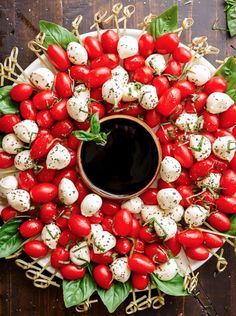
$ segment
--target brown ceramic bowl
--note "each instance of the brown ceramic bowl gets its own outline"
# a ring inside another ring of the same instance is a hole
[[[121,200],[130,198],[139,195],[147,189],[157,177],[162,156],[160,143],[151,128],[141,120],[137,118],[125,115],[113,115],[101,119],[101,131],[110,132],[107,143],[104,147],[93,142],[82,142],[78,150],[78,164],[81,177],[85,184],[94,192],[105,198]]]

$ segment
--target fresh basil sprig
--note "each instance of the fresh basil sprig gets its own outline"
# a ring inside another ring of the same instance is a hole
[[[66,49],[69,43],[72,42],[77,42],[79,41],[77,37],[74,34],[63,27],[54,23],[43,20],[42,19],[39,23],[39,27],[41,32],[45,33],[45,37],[43,45],[47,48],[50,44],[56,44],[61,46],[65,49]]]
[[[0,112],[5,115],[6,114],[14,114],[19,113],[19,110],[17,104],[14,102],[12,100],[10,96],[10,92],[12,88],[13,87],[8,85],[0,88]]]
[[[97,112],[91,116],[90,125],[90,132],[84,131],[74,131],[73,134],[79,139],[83,141],[93,141],[100,145],[106,145],[108,137],[110,133],[102,132],[101,133],[101,129],[98,112]]]
[[[184,288],[184,281],[183,277],[178,274],[172,279],[168,281],[160,281],[154,273],[151,273],[151,278],[153,282],[156,286],[158,288],[163,292],[166,294],[174,296],[185,296],[189,295],[187,291]]]
[[[9,256],[18,250],[22,245],[25,240],[23,239],[19,233],[18,229],[20,225],[24,222],[25,218],[16,217],[4,223],[0,228],[0,258],[3,258]]]
[[[236,1],[234,0],[225,0],[226,5],[225,6],[226,15],[228,30],[230,34],[230,35],[232,38],[235,34],[236,36]]]
[[[153,19],[148,28],[147,32],[153,36],[154,40],[155,40],[162,35],[166,33],[172,32],[178,28],[178,7],[177,5],[173,5],[173,6],[169,8],[165,11],[155,18]]]
[[[236,236],[236,214],[234,215],[230,218],[230,229],[224,233],[228,234],[226,235]]]

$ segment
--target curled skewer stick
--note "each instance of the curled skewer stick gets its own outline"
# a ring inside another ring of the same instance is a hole
[[[182,23],[181,27],[175,30],[174,32],[179,34],[177,35],[180,37],[183,31],[186,30],[190,29],[194,23],[194,20],[191,18],[185,18],[182,22]]]
[[[87,299],[87,300],[76,306],[75,309],[78,313],[86,312],[91,308],[91,304],[96,303],[99,301],[97,300],[93,300]]]
[[[139,303],[138,306],[138,310],[141,311],[139,310],[144,310],[150,308],[152,305],[152,301],[153,297],[152,299],[151,288],[151,283],[149,283],[148,286],[148,295],[145,300]]]
[[[156,16],[157,15],[153,15],[151,12],[149,15],[144,18],[143,22],[139,23],[138,26],[139,27],[143,28],[142,29],[141,34],[138,36],[140,37],[144,34],[147,29],[152,21]]]
[[[148,297],[145,295],[137,299],[136,298],[136,294],[134,289],[132,289],[132,300],[127,306],[125,310],[126,314],[130,315],[136,313],[138,310],[138,303],[139,303]]]
[[[118,3],[114,5],[113,4],[112,11],[112,15],[110,15],[105,21],[104,19],[104,23],[106,23],[106,24],[110,22],[110,21],[114,19],[116,28],[117,29],[117,33],[120,37],[120,32],[118,20],[118,16],[123,7],[123,4],[122,3]]]
[[[211,250],[212,249],[208,249],[208,250],[211,254],[217,258],[217,262],[216,267],[218,272],[220,273],[222,272],[227,268],[228,264],[227,260],[223,257],[224,249],[222,248],[219,255]]]
[[[13,48],[10,54],[10,58],[12,62],[13,72],[16,67],[21,73],[24,77],[24,78],[30,82],[30,78],[29,77],[25,72],[22,67],[21,67],[17,61],[19,50],[17,47],[13,47]]]
[[[15,261],[16,265],[23,269],[24,270],[28,270],[30,268],[34,268],[36,263],[41,259],[39,258],[37,258],[37,259],[31,262],[28,262],[22,259],[16,259]]]
[[[58,272],[58,270],[57,270],[49,277],[40,274],[39,278],[35,279],[33,283],[34,286],[40,288],[44,288],[44,289],[50,286],[51,285],[55,286],[56,287],[60,287],[60,284],[56,283],[58,282],[53,281],[54,278]]]
[[[127,22],[130,17],[134,14],[135,10],[135,6],[133,5],[128,5],[124,7],[123,12],[123,17],[121,17],[118,21],[118,26],[119,24],[119,23],[123,21],[123,32],[125,35],[127,27]]]
[[[97,36],[99,40],[101,40],[100,27],[107,14],[107,11],[105,10],[100,9],[100,10],[95,13],[94,18],[94,24],[89,28],[92,29],[95,27],[96,27],[97,32]]]
[[[22,248],[20,248],[20,249],[16,251],[16,252],[9,256],[5,257],[5,259],[11,259],[16,258],[21,255],[22,251]]]
[[[50,262],[48,262],[44,267],[38,270],[38,267],[34,266],[30,269],[26,271],[26,276],[30,279],[35,280],[40,277],[42,276],[42,272],[46,270],[50,265]]]
[[[78,39],[82,46],[82,43],[79,32],[79,27],[82,21],[83,17],[82,15],[78,15],[74,20],[72,23],[72,32]]]
[[[161,292],[158,288],[157,290],[158,292],[158,296],[153,297],[152,300],[152,308],[155,309],[159,309],[165,305],[165,300],[163,292],[162,294]]]

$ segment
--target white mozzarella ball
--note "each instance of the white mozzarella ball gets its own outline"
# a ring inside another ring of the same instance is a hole
[[[174,259],[170,259],[169,261],[165,263],[158,266],[154,272],[154,273],[157,277],[159,279],[163,281],[167,281],[173,279],[176,275],[178,272],[178,267]]]
[[[235,140],[233,136],[225,136],[221,137],[218,137],[214,142],[212,148],[215,155],[219,158],[223,160],[231,161],[233,159],[235,152],[235,148],[236,148],[235,144],[236,144]]]
[[[31,169],[34,167],[34,161],[31,159],[30,154],[30,150],[23,150],[16,155],[14,159],[14,164],[16,168],[22,171],[26,170]]]
[[[98,195],[93,193],[89,193],[91,194],[86,195],[82,201],[81,204],[80,209],[81,207],[81,214],[87,217],[92,216],[96,213],[98,212],[102,205],[102,198]]]
[[[41,233],[41,237],[44,243],[51,249],[56,249],[58,241],[60,237],[61,231],[59,227],[56,224],[52,223],[51,224],[45,225]]]
[[[218,114],[223,112],[227,110],[234,102],[231,97],[224,93],[220,92],[214,92],[209,95],[206,102],[206,107],[207,111],[213,114]]]
[[[221,174],[217,173],[209,173],[204,179],[197,182],[197,185],[200,187],[204,188],[208,188],[212,190],[217,191],[220,189],[220,184]]]
[[[190,225],[197,227],[202,225],[205,221],[208,215],[208,210],[203,207],[199,205],[191,205],[185,210],[184,217],[185,222]]]
[[[93,249],[96,254],[104,253],[115,247],[116,243],[116,239],[112,234],[107,231],[99,231],[94,238],[93,245]]]
[[[178,160],[170,156],[166,156],[162,161],[161,164],[160,173],[161,179],[167,182],[172,182],[176,181],[179,177],[181,173],[181,166]]]
[[[156,232],[157,235],[165,240],[167,240],[175,236],[177,232],[177,226],[176,222],[172,219],[168,217],[164,217],[156,219],[155,218],[154,224],[154,228]]]
[[[205,159],[210,156],[211,152],[211,144],[210,140],[206,137],[201,135],[192,134],[191,136],[190,134],[190,148],[194,157],[197,161],[200,161]]]
[[[81,99],[84,99],[87,104],[88,104],[90,97],[90,91],[84,84],[80,84],[76,86],[74,90],[74,96]]]
[[[13,128],[14,131],[17,137],[22,141],[26,143],[31,143],[36,139],[39,129],[37,124],[32,120],[23,120],[15,125]]]
[[[80,44],[76,42],[70,42],[67,47],[67,53],[68,57],[71,62],[72,63],[78,65],[86,65],[88,61],[88,54],[85,48]]]
[[[90,261],[90,258],[89,249],[86,241],[82,241],[77,244],[70,249],[70,258],[72,262],[76,265],[81,266],[87,265]]]
[[[141,211],[141,217],[144,222],[146,222],[150,221],[150,220],[158,217],[162,217],[163,215],[163,210],[162,210],[156,205],[143,205]]]
[[[140,104],[144,109],[149,110],[153,109],[157,106],[158,100],[157,92],[155,87],[151,85],[143,85],[140,90],[139,93],[139,102]]]
[[[194,132],[199,130],[203,128],[204,121],[196,114],[194,113],[181,113],[176,120],[175,124],[180,130],[190,132]]]
[[[184,209],[183,206],[179,205],[174,206],[176,207],[166,210],[165,211],[165,215],[169,217],[175,221],[176,222],[182,221],[181,220],[182,218],[184,213]]]
[[[126,35],[125,35],[121,37],[120,38],[118,42],[117,50],[120,58],[123,59],[136,55],[138,52],[138,40],[134,37]]]
[[[128,266],[128,258],[124,257],[122,257],[114,260],[110,266],[110,269],[112,273],[113,279],[119,282],[125,283],[130,277],[131,273],[131,271]]]
[[[9,175],[0,179],[0,196],[4,198],[6,198],[6,194],[11,191],[17,189],[18,185],[18,183],[17,178],[13,175]]]
[[[197,86],[201,86],[205,84],[211,77],[211,72],[209,68],[203,65],[198,64],[194,64],[196,65],[191,66],[189,70],[187,72],[187,79],[192,82]]]
[[[67,101],[67,105],[66,105],[69,116],[78,122],[85,122],[88,117],[88,112],[89,112],[87,100],[82,97],[80,97],[74,96]]]
[[[131,198],[131,199],[124,202],[123,202],[121,207],[129,210],[131,213],[136,214],[140,213],[142,209],[143,205],[143,201],[138,197],[133,197],[135,198]]]
[[[160,54],[151,54],[153,55],[149,55],[145,61],[145,64],[150,67],[154,70],[154,74],[157,75],[161,75],[161,73],[165,70],[166,66],[166,62],[164,56]]]
[[[2,147],[4,151],[10,154],[16,154],[22,150],[23,150],[24,146],[24,145],[20,139],[13,133],[8,133],[10,134],[5,135],[2,140]]]
[[[109,79],[103,84],[102,89],[102,96],[105,101],[111,104],[116,105],[117,105],[122,98],[123,94],[123,88],[121,84],[116,81],[112,79]]]
[[[103,231],[103,227],[99,224],[91,224],[91,231],[89,235],[85,237],[85,241],[86,240],[88,245],[90,246],[94,243],[94,239],[98,234],[99,233]]]
[[[120,85],[124,86],[125,85],[128,83],[129,77],[128,73],[122,66],[118,65],[118,66],[114,68],[111,70],[112,78],[115,81]]]
[[[47,68],[42,67],[35,70],[31,73],[30,78],[31,82],[33,83],[35,87],[41,90],[51,90],[54,82],[54,74]]]
[[[131,102],[137,100],[139,96],[139,91],[141,87],[142,86],[138,83],[133,82],[129,82],[124,86],[123,91],[122,101],[127,102]]]
[[[30,196],[28,192],[24,190],[20,189],[15,189],[17,190],[12,190],[10,191],[6,194],[9,205],[15,209],[20,212],[25,212],[29,210],[30,208]]]
[[[60,144],[56,144],[49,152],[46,159],[46,165],[48,169],[54,169],[59,170],[63,169],[68,166],[71,160],[71,157],[69,152],[67,148]]]
[[[74,184],[70,179],[64,178],[60,181],[58,188],[58,196],[61,202],[66,205],[71,205],[76,202],[79,196],[79,194]]]
[[[165,210],[166,209],[171,209],[175,207],[179,204],[182,199],[182,197],[178,191],[176,189],[172,188],[166,188],[159,190],[159,192],[157,194],[157,200],[160,207]]]

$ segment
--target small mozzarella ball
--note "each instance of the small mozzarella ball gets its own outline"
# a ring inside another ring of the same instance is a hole
[[[58,196],[61,202],[66,205],[71,205],[76,202],[79,196],[79,194],[74,184],[70,179],[64,178],[60,181],[58,188]]]
[[[104,253],[115,247],[116,243],[116,239],[112,234],[107,231],[100,231],[102,232],[98,232],[94,238],[93,245],[93,249],[96,254]]]
[[[197,161],[200,161],[205,159],[210,156],[211,152],[211,143],[207,137],[200,135],[199,135],[194,134],[190,135],[190,148],[194,157]]]
[[[114,105],[117,105],[122,98],[123,94],[123,88],[121,84],[120,84],[116,81],[112,79],[108,79],[103,85],[102,88],[102,96],[105,101]]]
[[[187,79],[191,82],[192,82],[197,86],[201,86],[205,84],[211,77],[211,72],[209,68],[203,65],[198,64],[194,64],[196,65],[191,66],[189,70],[187,72]]]
[[[103,227],[99,224],[91,224],[91,231],[89,235],[85,237],[86,240],[88,245],[90,246],[94,243],[94,239],[98,234],[99,233],[103,231]]]
[[[67,53],[68,57],[71,62],[72,63],[77,65],[81,64],[82,65],[86,65],[88,61],[88,54],[85,48],[80,44],[76,42],[70,42],[67,47]]]
[[[220,92],[214,92],[209,95],[206,102],[206,107],[207,111],[213,114],[218,114],[223,112],[227,110],[234,102],[231,97],[224,93]]]
[[[54,81],[54,74],[48,69],[43,67],[35,70],[31,73],[30,78],[31,82],[35,85],[34,86],[40,90],[45,90],[52,89]]]
[[[83,266],[89,263],[90,261],[90,257],[88,245],[87,245],[86,241],[82,241],[77,244],[70,249],[70,258],[72,262],[76,265],[81,266]]]
[[[20,189],[15,189],[17,190],[12,190],[10,191],[6,194],[9,205],[15,209],[20,212],[25,212],[29,210],[30,208],[30,195],[27,191]]]
[[[156,205],[143,205],[142,209],[141,210],[141,217],[144,222],[147,222],[152,219],[158,217],[162,217],[163,215],[163,210],[162,210]]]
[[[176,222],[182,221],[181,220],[182,218],[184,213],[184,209],[183,206],[179,205],[174,206],[176,207],[166,210],[165,211],[165,215],[169,217],[175,221]]]
[[[158,100],[157,92],[155,87],[151,85],[143,85],[140,90],[139,93],[139,102],[140,104],[144,109],[149,110],[153,109],[157,106]]]
[[[81,214],[87,217],[92,216],[96,213],[98,212],[102,205],[102,199],[99,195],[92,193],[87,195],[86,195],[82,201],[81,204],[80,209],[81,207]]]
[[[14,126],[13,129],[17,137],[22,141],[26,143],[31,143],[36,139],[39,129],[37,124],[32,120],[23,120]]]
[[[154,273],[157,277],[159,279],[163,281],[167,281],[173,279],[176,275],[178,272],[178,267],[174,259],[170,259],[169,261],[165,263],[158,266],[154,272]]]
[[[49,152],[46,159],[46,165],[48,169],[54,169],[59,170],[63,169],[68,166],[71,160],[71,157],[69,152],[67,148],[60,144],[56,144]]]
[[[196,114],[186,113],[181,113],[176,120],[175,124],[180,130],[188,132],[194,132],[199,130],[203,128],[204,121]]]
[[[90,98],[90,91],[84,84],[80,84],[76,86],[74,90],[74,96],[81,99],[84,99],[88,105],[88,103]]]
[[[123,202],[121,208],[128,209],[131,213],[136,214],[140,213],[142,209],[143,205],[143,201],[139,197],[135,197],[127,201]]]
[[[164,56],[160,54],[151,54],[153,55],[149,55],[145,61],[145,64],[150,67],[154,70],[154,74],[157,75],[161,75],[161,73],[165,70],[166,66],[166,62]]]
[[[119,282],[125,283],[130,277],[131,273],[131,271],[128,266],[128,258],[124,257],[122,257],[114,260],[110,266],[110,269],[112,273],[113,279]]]
[[[138,48],[138,43],[137,39],[131,36],[123,35],[125,36],[120,37],[120,38],[118,42],[117,50],[120,58],[123,59],[133,56],[137,54],[139,49]]]
[[[223,160],[231,161],[233,158],[235,153],[236,143],[236,142],[233,136],[224,136],[222,137],[218,137],[214,142],[212,148],[215,155],[219,158]]]
[[[56,249],[58,241],[60,237],[61,231],[59,227],[56,224],[52,223],[51,224],[45,225],[41,233],[41,237],[44,243],[51,249]]]
[[[10,134],[5,135],[2,140],[2,147],[4,151],[10,154],[15,154],[15,155],[24,148],[24,144],[22,142],[14,133],[10,133]]]
[[[119,85],[123,85],[122,86],[127,84],[129,80],[129,76],[128,73],[122,66],[118,65],[117,67],[113,68],[111,72],[112,76],[112,79],[118,83]]]
[[[209,173],[204,179],[197,182],[197,185],[200,187],[204,188],[208,188],[212,190],[217,191],[220,189],[220,184],[221,174],[217,173]]]
[[[14,164],[16,168],[22,171],[26,170],[31,169],[34,167],[34,162],[31,158],[30,154],[30,150],[23,150],[16,155],[14,159]]]
[[[122,101],[127,102],[131,102],[137,100],[139,96],[139,91],[141,87],[141,85],[137,83],[133,82],[129,82],[124,86],[123,91]]]
[[[177,225],[174,220],[168,217],[161,217],[163,218],[155,219],[154,224],[154,228],[156,232],[157,235],[165,240],[167,240],[175,236],[177,232]]]
[[[208,210],[203,207],[199,205],[191,205],[185,210],[184,217],[185,222],[190,225],[197,227],[202,225],[205,221],[208,215]]]
[[[172,182],[176,181],[179,177],[181,173],[181,166],[178,160],[170,156],[166,156],[162,161],[161,164],[160,173],[161,179],[167,182]]]
[[[84,122],[88,118],[88,114],[89,110],[88,107],[87,100],[82,97],[80,97],[74,96],[67,101],[67,105],[66,105],[69,116],[78,122]]]
[[[170,209],[171,209],[175,207],[179,204],[182,199],[182,197],[180,194],[176,189],[172,188],[166,188],[159,190],[159,192],[157,194],[157,201],[159,205],[163,210]]]
[[[18,183],[17,178],[13,175],[9,175],[0,179],[0,197],[6,198],[7,193],[13,190],[17,189],[18,185]]]

